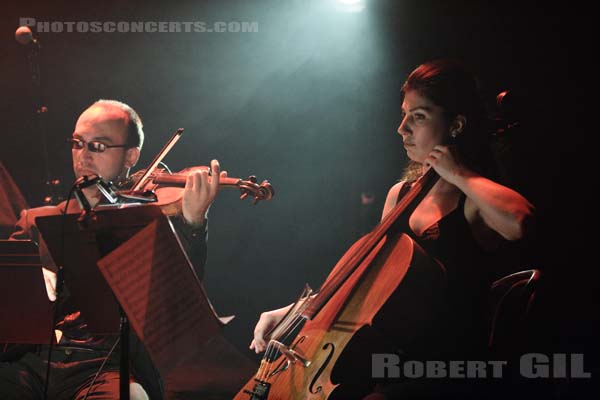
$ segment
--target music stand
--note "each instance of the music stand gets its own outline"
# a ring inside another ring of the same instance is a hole
[[[96,208],[81,221],[78,213],[74,214],[41,216],[36,218],[36,224],[56,264],[62,266],[65,285],[68,289],[70,299],[78,307],[86,321],[89,332],[93,335],[119,334],[121,339],[120,380],[120,399],[125,400],[129,399],[129,326],[126,316],[96,264],[98,260],[115,249],[152,221],[163,215],[159,207],[152,205],[119,205]]]
[[[114,296],[111,289],[96,266],[97,261],[128,239],[156,218],[162,214],[158,207],[150,205],[130,207],[96,209],[82,222],[78,222],[79,214],[41,216],[36,218],[36,224],[56,264],[63,267],[64,281],[68,289],[70,298],[78,307],[85,319],[91,335],[117,334],[120,330],[120,318],[119,305]]]
[[[229,345],[221,335],[221,328],[234,317],[219,318],[214,310],[190,261],[169,220],[155,204],[116,208],[94,209],[83,224],[77,223],[78,215],[38,217],[36,222],[57,264],[62,261],[66,285],[74,299],[82,302],[81,311],[93,332],[108,332],[117,325],[120,305],[127,316],[126,329],[131,326],[148,351],[152,361],[163,377],[169,379],[194,365],[202,365],[214,369],[209,386],[214,389],[230,390],[234,384],[238,389],[254,371],[254,365]],[[228,363],[221,365],[212,362],[215,349],[221,349]],[[105,314],[102,319],[96,318],[93,327],[88,312]],[[110,326],[100,326],[103,321],[111,322]],[[226,382],[218,380],[218,376],[227,377]],[[122,347],[121,355],[126,354],[126,348]],[[185,382],[177,382],[176,386],[185,385]],[[124,364],[122,357],[122,373]]]
[[[0,240],[0,342],[26,344],[36,344],[47,343],[53,329],[52,322],[52,305],[47,294],[38,249],[36,243],[30,240]]]

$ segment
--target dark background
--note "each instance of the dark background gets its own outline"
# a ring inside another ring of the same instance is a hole
[[[526,334],[538,347],[550,352],[585,353],[589,368],[597,367],[597,256],[592,240],[596,229],[589,170],[598,153],[587,142],[588,120],[598,118],[589,111],[592,78],[592,13],[584,8],[529,4],[444,1],[438,2],[368,1],[360,13],[346,13],[337,1],[223,1],[163,4],[116,2],[6,5],[2,20],[0,77],[2,81],[0,158],[33,207],[46,195],[40,131],[34,112],[39,98],[28,65],[28,49],[13,40],[20,16],[46,21],[258,21],[258,33],[39,33],[43,104],[48,107],[46,125],[52,176],[62,179],[61,193],[66,193],[72,178],[70,151],[62,141],[70,135],[78,115],[98,98],[115,98],[136,108],[145,123],[146,141],[138,168],[146,165],[178,127],[185,127],[185,135],[165,160],[173,170],[207,163],[216,157],[231,176],[246,178],[251,173],[274,184],[276,198],[255,206],[238,200],[235,192],[223,190],[210,212],[209,256],[204,283],[218,314],[237,316],[224,333],[245,353],[259,312],[291,303],[306,282],[317,289],[337,260],[354,241],[377,222],[387,189],[400,177],[406,158],[396,129],[399,122],[399,88],[409,72],[420,63],[439,56],[463,59],[480,78],[486,98],[491,107],[498,92],[509,89],[521,99],[517,114],[522,126],[501,138],[500,148],[512,148],[513,159],[503,163],[509,184],[523,192],[538,208],[539,231],[534,241],[518,248],[517,270],[538,267],[545,273],[535,312],[535,330]],[[360,208],[361,191],[374,194],[374,205]]]

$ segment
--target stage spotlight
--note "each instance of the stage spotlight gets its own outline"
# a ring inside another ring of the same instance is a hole
[[[336,0],[336,7],[339,11],[351,13],[355,13],[363,11],[365,7],[365,0]]]

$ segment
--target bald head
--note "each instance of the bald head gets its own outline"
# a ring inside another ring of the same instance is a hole
[[[144,140],[143,124],[140,117],[135,110],[125,103],[115,100],[100,99],[94,103],[90,108],[98,106],[110,111],[113,112],[121,111],[126,117],[124,122],[126,123],[127,134],[126,143],[141,150]]]
[[[103,136],[110,137],[124,144],[128,142],[128,133],[129,117],[125,112],[118,108],[111,106],[94,104],[85,110],[79,117],[75,125],[81,129],[87,129],[93,125],[98,135]]]

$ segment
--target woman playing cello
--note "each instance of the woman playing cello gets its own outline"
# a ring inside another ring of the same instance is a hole
[[[519,193],[492,180],[494,168],[489,135],[484,127],[485,115],[476,80],[459,63],[449,60],[437,60],[419,65],[408,77],[402,88],[401,122],[398,131],[410,162],[401,181],[389,190],[383,211],[383,218],[392,211],[399,200],[429,169],[433,168],[439,177],[437,181],[405,218],[399,221],[399,228],[424,249],[426,253],[443,264],[445,290],[441,291],[434,310],[428,309],[429,315],[423,318],[410,315],[420,313],[418,301],[408,304],[398,313],[382,312],[373,325],[405,359],[419,359],[474,360],[485,345],[485,319],[483,314],[491,273],[486,267],[486,259],[502,242],[519,240],[529,233],[528,225],[533,215],[533,206]],[[263,312],[256,326],[250,348],[258,353],[265,350],[267,333],[280,321],[291,307]],[[405,301],[429,284],[421,282],[413,287],[404,285],[398,299]],[[422,321],[419,329],[407,333],[404,318]],[[388,398],[395,398],[394,385],[389,385]],[[347,391],[343,398],[348,399],[351,392],[356,396],[359,391]],[[371,369],[370,362],[365,368],[369,377]]]

